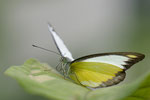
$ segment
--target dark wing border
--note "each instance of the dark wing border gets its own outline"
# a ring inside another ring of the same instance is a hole
[[[114,78],[113,76],[113,78],[108,80],[105,82],[104,82],[97,87],[94,87],[94,89],[107,87],[119,84],[121,82],[125,79],[126,74],[125,71],[121,71],[123,72],[118,72]]]

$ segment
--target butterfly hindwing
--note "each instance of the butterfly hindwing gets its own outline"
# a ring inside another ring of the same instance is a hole
[[[120,68],[111,64],[102,63],[92,62],[76,62],[72,64],[71,65],[71,72],[73,72],[73,74],[70,74],[71,79],[75,74],[74,80],[76,78],[77,78],[76,82],[80,83],[82,85],[89,87],[99,87],[101,84],[101,87],[110,86],[112,84],[117,84],[119,81],[124,79],[124,75],[122,78],[121,76],[118,82],[118,79],[115,79],[113,83],[113,81],[108,82],[107,81],[112,79],[116,77],[117,74],[115,73],[120,73],[124,72],[123,69]],[[107,83],[104,84],[104,82],[107,82]]]
[[[79,83],[84,86],[94,88],[111,86],[112,85],[117,84],[122,81],[125,77],[125,70],[126,70],[132,66],[132,65],[141,60],[145,57],[144,56],[143,54],[127,52],[119,52],[117,53],[110,53],[96,54],[83,57],[79,58],[72,62],[70,66],[70,78],[72,78],[77,83]]]

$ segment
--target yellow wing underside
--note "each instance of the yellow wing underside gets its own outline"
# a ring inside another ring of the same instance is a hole
[[[94,87],[92,88],[100,86],[103,82],[107,82],[109,80],[114,78],[118,72],[120,72],[124,70],[114,65],[105,63],[95,62],[75,62],[71,64],[69,77],[77,83],[87,87]]]

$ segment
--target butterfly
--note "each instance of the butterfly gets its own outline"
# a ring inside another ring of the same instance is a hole
[[[120,52],[102,53],[89,55],[75,59],[73,58],[71,53],[66,46],[60,37],[56,32],[53,27],[49,24],[48,23],[48,28],[51,34],[54,41],[59,52],[62,57],[62,63],[61,68],[60,68],[64,76],[70,79],[74,82],[85,87],[89,88],[94,89],[111,86],[119,83],[125,79],[126,73],[125,71],[129,69],[131,66],[140,61],[144,59],[145,55],[140,53],[130,52]]]

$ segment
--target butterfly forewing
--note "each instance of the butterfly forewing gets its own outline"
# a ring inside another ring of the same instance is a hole
[[[54,30],[52,26],[49,24],[48,23],[48,28],[51,34],[56,45],[58,50],[61,54],[62,56],[70,60],[71,61],[73,61],[74,60],[71,53],[66,46],[62,40],[59,36]]]
[[[131,67],[131,66],[144,58],[144,55],[139,53],[125,52],[118,52],[116,53],[108,53],[96,54],[83,57],[77,59],[71,63],[70,72],[70,77],[78,83],[82,84],[84,86],[94,88],[111,86],[112,85],[117,84],[122,81],[125,77],[125,70],[126,70]]]
[[[140,53],[130,52],[113,52],[109,53],[106,53],[94,54],[82,57],[77,59],[72,62],[72,63],[77,62],[81,62],[79,61],[84,62],[100,62],[112,64],[117,66],[123,69],[127,69],[129,68],[134,64],[144,59],[145,55]]]

